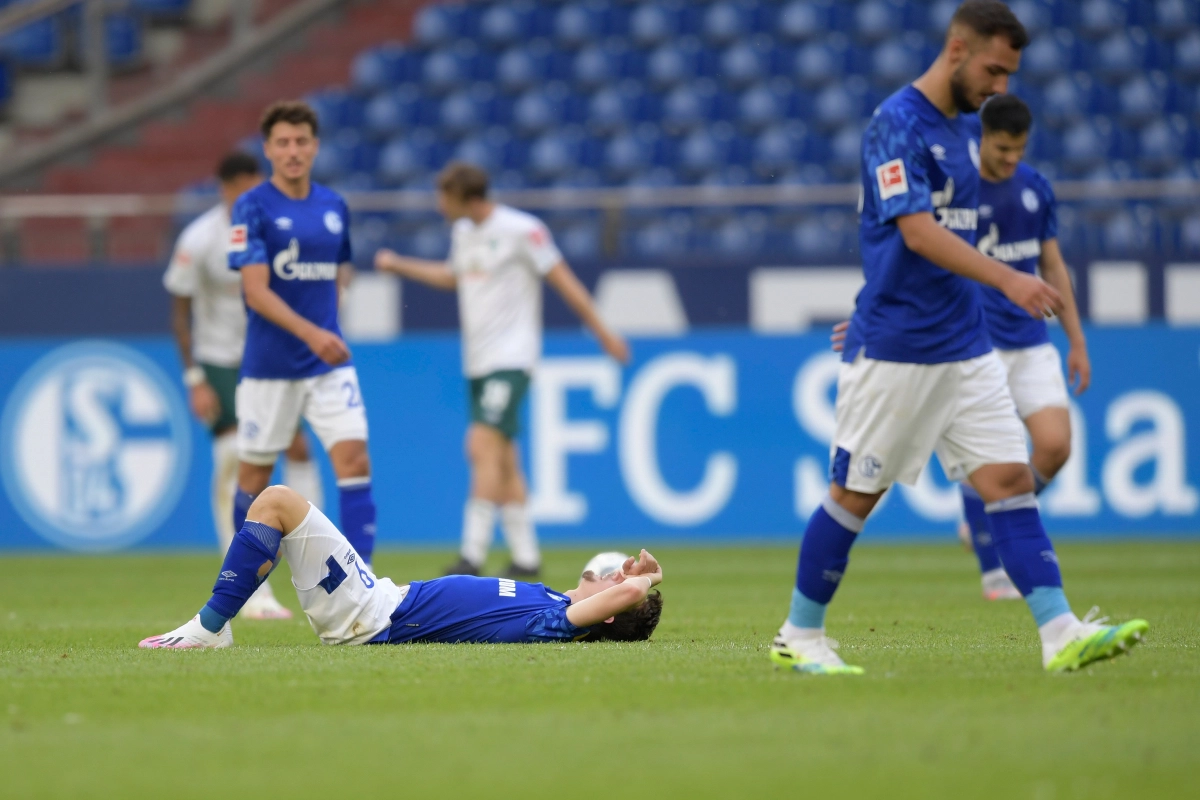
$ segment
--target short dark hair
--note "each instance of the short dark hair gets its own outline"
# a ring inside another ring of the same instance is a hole
[[[259,176],[261,173],[257,159],[253,156],[247,153],[239,151],[234,151],[223,157],[217,166],[216,175],[220,182],[226,183],[242,176]]]
[[[591,627],[590,632],[580,641],[644,641],[649,639],[659,623],[663,602],[661,592],[656,591],[648,595],[643,602],[633,608],[615,615],[611,623],[600,623]]]
[[[319,136],[319,121],[316,113],[311,106],[302,101],[278,101],[269,106],[263,113],[260,124],[260,130],[264,139],[269,139],[274,126],[281,122],[297,125],[306,124],[310,126],[313,136]]]
[[[460,161],[452,161],[441,170],[437,177],[437,186],[438,190],[464,201],[474,199],[486,199],[489,188],[489,178],[485,170],[475,165]]]
[[[957,9],[951,19],[951,29],[955,25],[964,25],[977,34],[987,39],[1000,35],[1005,36],[1013,49],[1022,50],[1029,44],[1029,37],[1023,25],[1008,6],[999,0],[966,0]]]
[[[1025,102],[1013,94],[994,95],[986,101],[980,111],[980,118],[984,132],[1006,132],[1016,137],[1028,132],[1032,124],[1032,114]]]

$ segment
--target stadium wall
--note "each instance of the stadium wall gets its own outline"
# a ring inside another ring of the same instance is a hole
[[[526,412],[522,443],[541,532],[550,543],[798,539],[807,515],[823,495],[838,361],[824,335],[778,336],[712,330],[635,342],[635,362],[627,370],[598,355],[594,343],[579,334],[551,334]],[[0,341],[0,473],[0,549],[207,548],[214,543],[209,501],[210,455],[206,433],[188,415],[173,345],[167,338]],[[1073,407],[1076,455],[1041,501],[1054,536],[1108,535],[1132,538],[1200,535],[1200,330],[1154,326],[1089,329],[1095,382]],[[354,349],[369,413],[382,545],[452,546],[457,540],[467,477],[461,454],[466,408],[455,335],[427,333]],[[958,495],[933,465],[915,487],[899,487],[873,517],[866,536],[876,540],[952,534],[958,515]]]

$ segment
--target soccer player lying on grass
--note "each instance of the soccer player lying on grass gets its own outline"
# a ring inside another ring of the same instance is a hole
[[[324,644],[397,644],[411,642],[476,643],[516,643],[558,641],[647,640],[659,622],[662,604],[661,594],[650,590],[664,578],[658,562],[646,551],[626,560],[621,570],[601,576],[585,571],[577,587],[561,594],[538,584],[503,579],[456,575],[399,586],[386,577],[376,577],[330,520],[301,496],[285,486],[272,486],[261,493],[250,507],[247,520],[227,552],[210,600],[194,618],[176,630],[141,641],[141,648],[218,648],[233,645],[230,621],[283,557],[287,557],[301,605],[316,633]]]

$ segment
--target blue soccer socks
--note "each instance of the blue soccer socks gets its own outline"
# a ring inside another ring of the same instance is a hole
[[[1041,521],[1036,498],[1033,492],[987,504],[986,508],[996,547],[1006,571],[1026,601],[1039,626],[1059,615],[1071,612],[1064,593],[1057,557]]]
[[[981,573],[987,573],[1001,568],[1001,561],[996,549],[983,500],[970,484],[962,483],[961,490],[964,516],[970,531],[972,545],[978,560]]]
[[[235,616],[258,587],[263,582],[278,563],[282,532],[267,525],[251,521],[246,521],[227,550],[220,573],[213,587],[213,595],[200,613],[201,624],[207,630],[216,634],[229,619]]]
[[[376,534],[376,507],[372,497],[370,477],[342,479],[338,481],[340,500],[342,531],[361,558],[369,565],[372,558]]]
[[[864,520],[855,516],[827,496],[810,519],[801,545],[795,587],[788,621],[797,627],[808,628],[823,628],[825,608],[832,598],[847,567],[849,553],[858,533],[862,530]]]

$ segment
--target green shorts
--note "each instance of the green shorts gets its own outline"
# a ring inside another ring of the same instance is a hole
[[[200,364],[205,374],[206,379],[216,393],[220,404],[220,415],[209,427],[214,434],[227,429],[236,430],[237,422],[235,407],[236,388],[239,380],[239,368],[216,366],[204,363]]]
[[[473,423],[480,423],[496,429],[509,439],[515,439],[519,433],[519,410],[530,384],[530,374],[520,370],[500,370],[479,378],[468,379],[470,402],[470,418]]]

